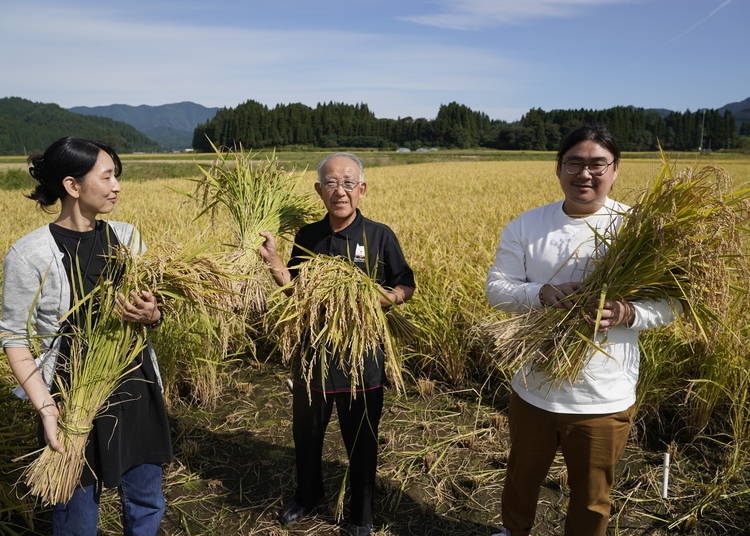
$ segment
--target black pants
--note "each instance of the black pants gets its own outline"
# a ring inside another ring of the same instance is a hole
[[[350,521],[357,525],[373,524],[373,501],[377,461],[377,447],[378,428],[383,406],[383,387],[357,393],[354,399],[350,393],[325,394],[313,391],[311,404],[305,386],[295,382],[293,394],[293,432],[295,444],[297,483],[296,501],[307,508],[315,505],[324,495],[321,465],[323,442],[326,428],[330,419],[334,403],[336,404],[341,431],[349,458]]]

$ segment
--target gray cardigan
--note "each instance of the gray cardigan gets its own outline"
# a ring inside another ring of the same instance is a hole
[[[60,319],[69,311],[71,300],[71,289],[63,263],[63,253],[59,250],[47,224],[24,236],[12,245],[5,258],[2,318],[0,322],[0,340],[3,348],[14,347],[34,347],[30,336],[38,337],[41,354],[35,359],[48,386],[52,383],[56,367],[60,338],[56,336],[60,327]],[[129,223],[108,221],[121,244],[127,244],[134,254],[143,253],[146,249],[137,230]],[[149,344],[149,350],[160,386],[161,381],[155,353]],[[19,397],[26,398],[25,393],[19,386],[15,392]]]

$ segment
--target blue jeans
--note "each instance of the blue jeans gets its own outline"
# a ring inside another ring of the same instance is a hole
[[[162,465],[150,464],[143,464],[134,467],[123,474],[118,489],[122,506],[122,519],[125,536],[156,536],[165,508],[165,502],[162,492]],[[94,485],[76,489],[72,498],[66,503],[59,503],[53,507],[53,536],[96,536],[99,510],[99,493]]]

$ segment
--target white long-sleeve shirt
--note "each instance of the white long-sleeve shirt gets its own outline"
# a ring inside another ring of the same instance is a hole
[[[511,313],[521,313],[541,306],[538,293],[543,285],[583,281],[591,269],[590,258],[606,249],[597,235],[610,235],[616,231],[629,207],[607,198],[604,206],[596,213],[584,218],[571,218],[562,210],[563,202],[559,201],[527,211],[511,222],[503,230],[493,266],[489,270],[485,290],[490,305]],[[576,380],[553,385],[546,374],[527,365],[513,377],[512,386],[515,392],[528,403],[551,412],[603,414],[625,410],[635,402],[640,359],[638,344],[638,331],[669,324],[681,312],[679,302],[641,300],[633,302],[635,319],[631,327],[618,326],[608,330],[605,343],[603,334],[598,337],[608,355],[592,349],[592,356]]]

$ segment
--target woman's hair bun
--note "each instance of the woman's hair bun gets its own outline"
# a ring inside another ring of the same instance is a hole
[[[42,183],[44,170],[43,169],[45,159],[43,155],[33,155],[27,160],[30,165],[29,170],[29,174],[35,179]]]

